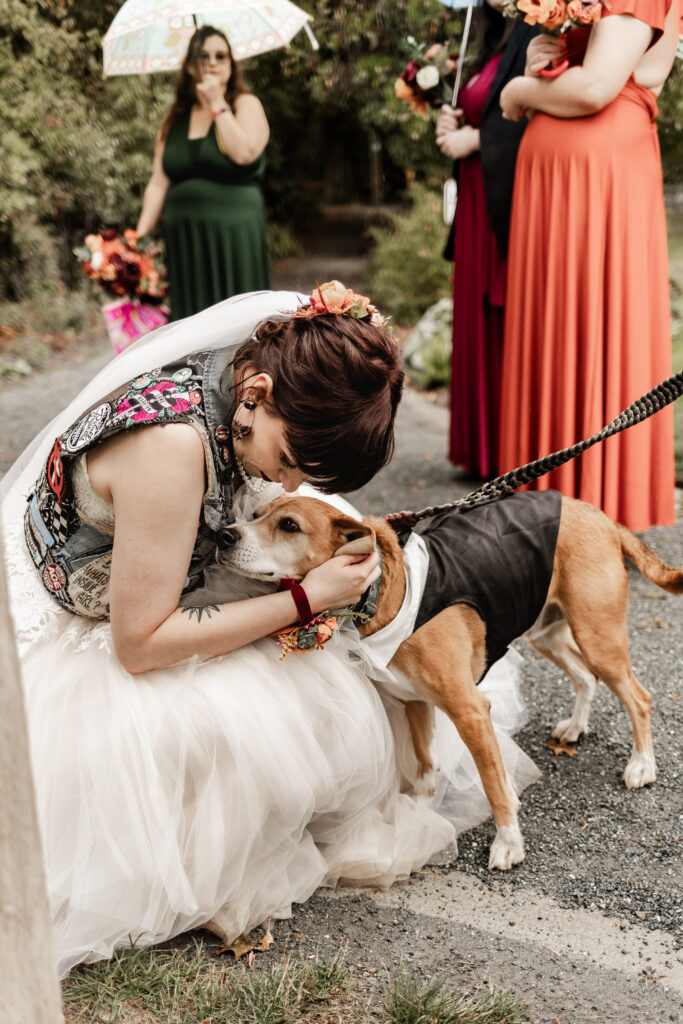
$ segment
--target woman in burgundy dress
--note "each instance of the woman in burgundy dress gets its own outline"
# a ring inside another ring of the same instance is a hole
[[[451,415],[449,457],[453,464],[462,467],[468,475],[485,478],[495,475],[498,463],[497,452],[507,243],[515,161],[524,126],[503,120],[499,105],[500,91],[510,79],[524,72],[527,43],[538,31],[522,22],[509,21],[499,13],[500,0],[488,0],[477,13],[480,20],[474,67],[459,94],[459,110],[443,107],[437,126],[437,142],[441,151],[455,161],[459,193],[453,237],[454,283],[453,338],[450,405]]]

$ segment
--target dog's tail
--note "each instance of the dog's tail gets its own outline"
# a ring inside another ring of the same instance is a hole
[[[625,527],[616,523],[623,553],[631,560],[645,577],[658,586],[674,594],[683,594],[683,568],[673,568],[666,563],[646,544]]]

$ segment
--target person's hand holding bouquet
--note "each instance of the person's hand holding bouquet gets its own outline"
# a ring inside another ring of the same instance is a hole
[[[103,313],[113,348],[118,353],[139,337],[168,321],[169,311],[162,303],[167,294],[166,271],[160,260],[160,248],[146,244],[141,247],[136,231],[126,230],[121,239],[115,229],[106,229],[85,237],[84,245],[74,250],[85,274],[116,299],[103,306]]]

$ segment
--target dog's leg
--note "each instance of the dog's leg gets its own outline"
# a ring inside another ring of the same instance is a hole
[[[490,851],[489,868],[507,869],[524,859],[523,841],[517,818],[518,798],[508,778],[490,717],[490,702],[478,689],[475,681],[483,671],[485,630],[480,618],[472,608],[454,605],[425,624],[401,645],[392,663],[411,680],[417,694],[441,708],[452,720],[475,762],[497,826],[497,832]]]
[[[633,731],[633,750],[623,776],[627,788],[638,788],[655,781],[656,770],[651,731],[651,694],[639,682],[633,672],[629,657],[625,613],[620,628],[614,622],[606,624],[598,618],[592,621],[592,615],[584,615],[573,626],[573,632],[584,658],[598,678],[602,679],[623,703],[630,715]]]
[[[419,774],[413,789],[415,796],[431,801],[435,794],[435,771],[430,749],[433,732],[433,705],[423,701],[406,701],[405,706],[405,712],[409,727],[415,754],[419,763]]]
[[[588,722],[590,710],[599,682],[584,660],[568,623],[563,616],[548,621],[542,616],[526,635],[526,639],[540,653],[561,668],[569,677],[576,692],[575,704],[571,717],[559,721],[552,732],[552,736],[567,742],[576,742],[580,735],[588,732]]]

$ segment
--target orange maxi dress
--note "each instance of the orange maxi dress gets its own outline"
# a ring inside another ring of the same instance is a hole
[[[631,78],[617,98],[597,115],[566,120],[536,113],[526,131],[518,155],[512,213],[502,374],[500,466],[502,473],[591,436],[626,406],[672,373],[667,244],[661,163],[656,123],[657,107],[655,95]],[[674,490],[673,411],[671,407],[597,446],[531,485],[538,489],[554,488],[600,507],[612,518],[636,530],[675,523]],[[670,0],[611,0],[611,14],[629,13],[662,31]]]

